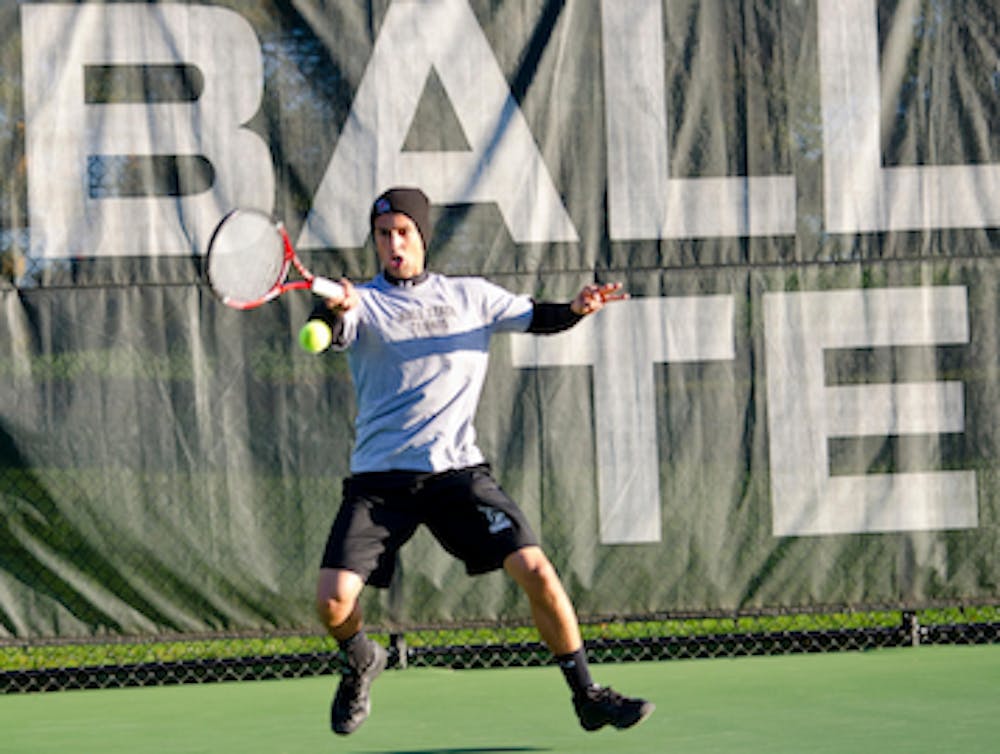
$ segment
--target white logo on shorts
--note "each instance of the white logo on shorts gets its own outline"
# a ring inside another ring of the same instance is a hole
[[[496,534],[503,530],[513,528],[513,524],[507,514],[502,511],[489,506],[479,505],[477,507],[489,521],[489,533]]]

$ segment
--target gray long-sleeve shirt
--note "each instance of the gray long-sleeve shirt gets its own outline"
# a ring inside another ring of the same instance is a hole
[[[485,460],[476,444],[473,422],[486,374],[490,336],[499,332],[525,332],[531,323],[534,304],[528,296],[514,294],[481,278],[451,277],[430,273],[414,284],[394,284],[381,275],[357,287],[361,304],[342,315],[333,348],[346,350],[357,395],[356,441],[351,461],[351,473],[392,470],[441,471],[477,464]]]

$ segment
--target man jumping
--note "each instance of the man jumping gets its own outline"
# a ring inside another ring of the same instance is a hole
[[[356,438],[342,500],[326,544],[317,586],[317,606],[320,619],[345,653],[348,662],[332,704],[331,725],[341,735],[354,732],[370,714],[370,684],[386,668],[387,650],[365,635],[359,597],[365,584],[384,589],[390,584],[398,551],[421,524],[474,575],[503,568],[526,593],[536,628],[563,671],[581,727],[591,732],[608,725],[624,730],[650,716],[655,705],[642,699],[629,698],[592,681],[574,607],[519,506],[499,487],[475,442],[473,421],[486,374],[490,337],[499,332],[555,333],[567,329],[610,302],[626,298],[619,284],[586,284],[570,303],[536,302],[477,277],[450,277],[426,271],[425,256],[431,229],[428,198],[418,188],[391,188],[376,199],[369,216],[381,271],[374,279],[356,286],[343,279],[343,296],[323,300],[310,314],[331,326],[334,349],[347,351],[357,401]]]

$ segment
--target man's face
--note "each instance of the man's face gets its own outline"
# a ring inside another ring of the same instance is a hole
[[[381,268],[398,279],[407,279],[415,277],[424,271],[425,250],[422,238],[413,221],[406,214],[390,212],[376,217],[374,223],[374,233],[377,252]]]

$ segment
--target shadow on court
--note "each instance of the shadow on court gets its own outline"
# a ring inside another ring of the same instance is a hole
[[[548,748],[524,747],[487,747],[485,748],[459,748],[437,749],[426,749],[403,751],[382,752],[382,754],[507,754],[517,752],[540,752],[553,751]]]

